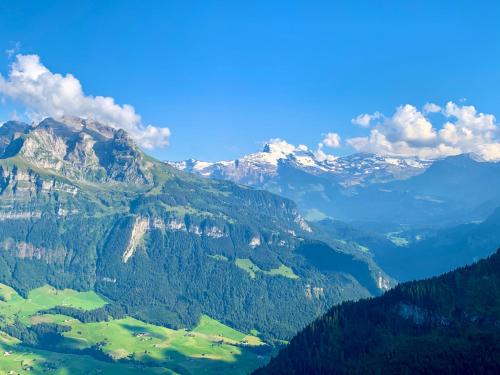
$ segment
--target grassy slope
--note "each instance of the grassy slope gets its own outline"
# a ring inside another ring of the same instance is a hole
[[[19,345],[19,341],[1,333],[0,334],[0,374],[25,374],[30,373],[35,374],[48,373],[56,375],[88,374],[115,375],[133,375],[139,373],[148,375],[163,374],[174,374],[176,373],[164,368],[146,368],[133,364],[109,363],[96,360],[89,356],[84,356],[56,353],[47,351],[28,348]]]
[[[282,276],[288,278],[295,279],[295,280],[300,278],[296,275],[291,268],[286,266],[282,264],[277,268],[271,269],[268,271],[262,270],[249,259],[247,258],[237,258],[235,261],[235,265],[247,272],[251,278],[255,278],[257,273],[261,272],[266,275],[271,276]]]
[[[237,331],[207,316],[202,317],[197,327],[191,331],[183,329],[175,330],[146,323],[130,317],[95,323],[84,323],[68,316],[56,314],[38,314],[36,312],[58,306],[67,306],[87,310],[91,310],[102,306],[107,303],[93,292],[78,292],[71,290],[57,290],[48,286],[36,289],[30,292],[27,299],[22,298],[12,288],[0,284],[0,315],[6,325],[17,319],[26,325],[42,323],[55,323],[68,325],[72,329],[63,335],[68,339],[61,345],[66,348],[83,349],[104,341],[103,352],[121,363],[110,364],[88,357],[35,350],[20,346],[17,340],[4,335],[0,342],[0,348],[5,352],[13,351],[11,355],[0,355],[0,371],[16,371],[28,367],[33,367],[35,371],[50,363],[55,363],[58,369],[56,374],[83,374],[92,373],[89,369],[99,368],[105,373],[134,373],[134,366],[141,364],[147,365],[149,373],[167,373],[172,370],[185,373],[206,374],[222,373],[243,374],[247,373],[257,366],[264,364],[267,359],[248,350],[246,346],[258,346],[264,344],[258,337]]]
[[[107,303],[93,292],[78,292],[67,289],[61,291],[48,286],[46,286],[30,291],[27,299],[22,298],[15,290],[5,285],[0,284],[0,297],[3,301],[0,304],[0,313],[8,322],[12,322],[14,318],[19,319],[22,323],[26,324],[30,323],[30,317],[38,311],[58,306],[64,306],[77,308],[85,310],[92,310],[103,306]]]

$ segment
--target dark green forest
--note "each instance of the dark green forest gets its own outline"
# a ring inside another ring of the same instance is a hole
[[[498,374],[500,369],[500,250],[489,258],[434,278],[400,284],[380,297],[353,302],[347,302],[332,308],[329,312],[306,327],[263,369],[257,370],[255,374],[438,374]]]

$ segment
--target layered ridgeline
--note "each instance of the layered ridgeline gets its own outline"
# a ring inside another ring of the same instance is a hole
[[[474,155],[460,155],[432,162],[413,158],[390,157],[367,154],[359,154],[323,160],[304,146],[295,148],[282,142],[267,144],[262,151],[235,160],[210,163],[193,160],[169,163],[177,168],[207,177],[229,180],[268,190],[294,200],[305,214],[306,219],[317,220],[329,217],[338,220],[375,223],[384,229],[404,225],[433,225],[454,224],[483,219],[500,205],[500,193],[495,187],[500,181],[500,163],[485,162]]]
[[[427,374],[431,373],[448,374],[498,374],[500,370],[500,250],[493,255],[473,265],[427,280],[401,284],[381,297],[369,300],[345,303],[332,309],[301,332],[264,368],[255,374],[389,374],[414,373]]]
[[[370,254],[378,265],[388,273],[399,281],[417,280],[441,274],[489,256],[500,247],[500,208],[498,208],[483,221],[473,222],[441,228],[409,228],[403,231],[383,234],[378,231],[338,221],[327,219],[312,224],[319,236],[326,238],[337,238],[342,240],[346,246],[353,246],[361,249]]]
[[[333,241],[327,244],[318,241],[315,233],[300,215],[294,203],[270,193],[243,187],[226,181],[205,179],[181,172],[142,153],[126,133],[88,120],[65,118],[59,120],[47,119],[34,127],[10,121],[0,128],[0,282],[11,286],[24,296],[32,289],[48,284],[59,289],[94,290],[128,315],[153,323],[175,327],[194,327],[203,313],[245,332],[259,332],[263,338],[287,338],[331,305],[342,301],[376,294],[390,286],[391,282],[366,254]]]
[[[379,245],[373,247],[375,261],[387,272],[401,281],[419,279],[436,275],[478,260],[491,254],[500,247],[500,208],[497,208],[494,213],[488,216],[486,220],[479,222],[474,222],[426,232],[411,236],[412,232],[408,233],[408,243],[401,246],[387,246],[383,248]]]

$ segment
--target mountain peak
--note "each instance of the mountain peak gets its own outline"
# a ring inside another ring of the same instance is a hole
[[[233,161],[222,161],[213,163],[189,160],[180,162],[167,162],[178,169],[206,176],[226,179],[236,182],[261,187],[266,183],[279,175],[280,166],[287,166],[316,176],[320,176],[335,180],[341,185],[347,187],[375,182],[382,182],[414,175],[424,171],[432,163],[414,158],[406,158],[388,157],[365,153],[360,153],[323,160],[316,154],[304,145],[295,146],[278,138],[266,143],[263,147],[262,151],[246,155]]]
[[[292,145],[283,140],[279,139],[273,139],[265,144],[262,151],[264,153],[268,153],[277,154],[281,155],[285,157],[290,154],[294,153],[297,149],[294,145]]]
[[[46,118],[36,125],[30,126],[20,123],[6,123],[0,129],[0,158],[6,159],[15,156],[20,157],[34,167],[44,169],[49,169],[59,174],[71,179],[101,182],[109,181],[133,183],[151,183],[151,174],[148,170],[149,164],[135,143],[124,130],[113,128],[92,120],[73,117],[62,117],[60,118]]]
[[[99,136],[108,139],[113,138],[117,132],[121,130],[111,127],[90,119],[85,119],[77,117],[67,116],[53,118],[49,117],[44,119],[37,125],[34,127],[40,128],[51,129],[56,131],[76,133],[86,132],[94,136],[98,135]]]

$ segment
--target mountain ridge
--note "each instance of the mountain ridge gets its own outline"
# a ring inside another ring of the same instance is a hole
[[[418,174],[427,168],[432,162],[415,158],[391,157],[365,153],[359,153],[341,157],[321,158],[303,145],[295,147],[283,141],[276,141],[265,144],[261,152],[252,153],[234,160],[214,162],[207,162],[193,159],[177,162],[167,161],[167,163],[179,169],[209,177],[221,178],[253,186],[258,186],[278,174],[278,167],[280,163],[287,163],[292,165],[296,168],[317,175],[329,178],[346,188],[369,183],[387,181],[398,178],[404,178]]]

